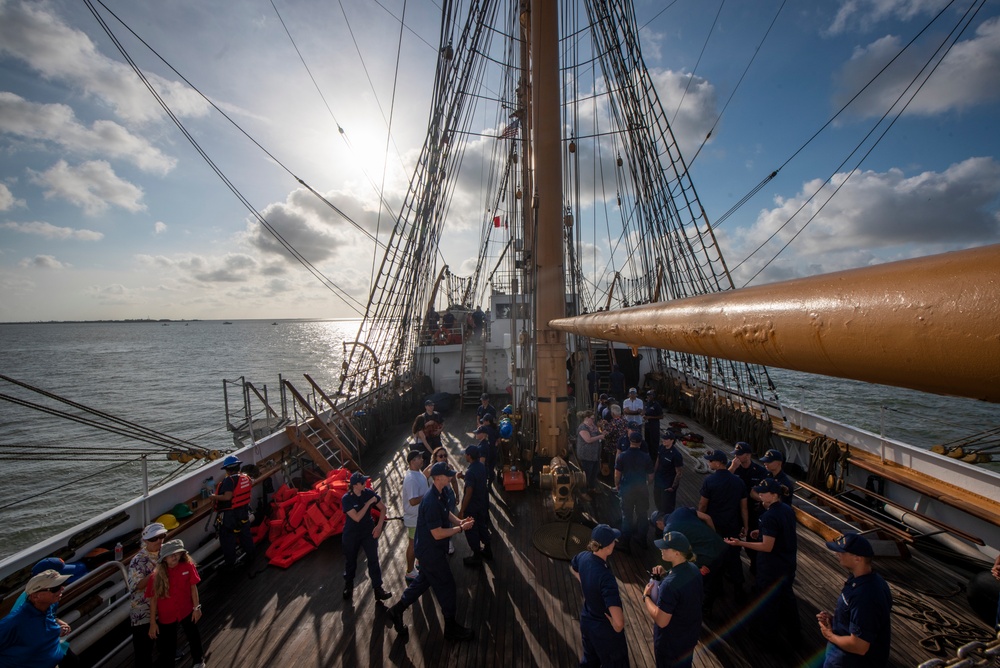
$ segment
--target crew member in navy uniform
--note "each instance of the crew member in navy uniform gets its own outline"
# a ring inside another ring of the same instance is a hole
[[[794,509],[781,501],[782,486],[775,479],[767,478],[754,488],[765,509],[759,520],[759,529],[750,533],[750,542],[728,537],[725,542],[731,546],[744,548],[758,552],[755,590],[762,603],[755,616],[758,632],[775,629],[785,634],[785,640],[794,646],[801,643],[801,624],[793,588],[797,565],[797,523]]]
[[[657,455],[657,451],[661,440],[660,433],[660,421],[664,415],[662,406],[656,400],[656,394],[654,390],[649,390],[646,394],[646,400],[644,404],[644,436],[647,446],[650,450],[651,457],[655,459]]]
[[[247,474],[240,472],[242,462],[234,455],[229,455],[222,461],[226,476],[218,483],[215,494],[208,496],[215,504],[215,508],[220,514],[219,538],[222,548],[226,566],[231,567],[237,563],[236,551],[237,543],[241,547],[245,556],[247,565],[251,564],[255,556],[255,548],[250,530],[250,509],[253,481]]]
[[[491,537],[492,529],[489,514],[489,496],[486,468],[480,458],[480,451],[478,445],[471,445],[466,448],[465,453],[468,463],[468,467],[464,475],[465,486],[459,514],[460,518],[470,517],[474,519],[474,526],[466,532],[466,537],[473,554],[462,561],[468,567],[481,567],[483,559],[492,560]]]
[[[749,531],[748,519],[747,493],[742,481],[727,469],[728,459],[723,451],[717,449],[704,455],[712,472],[705,478],[701,488],[698,511],[710,516],[716,533],[722,538],[745,537]],[[721,575],[733,584],[738,603],[744,598],[742,564],[739,554],[739,548],[727,547],[722,556],[720,567]],[[720,591],[710,588],[706,595],[712,598]],[[721,586],[721,580],[712,578],[712,587]]]
[[[794,489],[794,483],[790,477],[783,471],[783,466],[785,459],[784,455],[778,450],[770,448],[760,460],[767,470],[768,476],[778,481],[782,488],[781,501],[787,505],[791,506]]]
[[[638,432],[631,432],[629,449],[619,455],[615,465],[615,485],[621,499],[622,511],[622,535],[623,549],[627,552],[631,550],[633,538],[645,538],[636,534],[647,521],[649,486],[653,478],[653,463],[642,443],[642,435]]]
[[[891,639],[890,615],[893,601],[890,589],[884,579],[872,569],[873,548],[865,538],[851,531],[835,541],[827,542],[827,547],[837,553],[840,564],[850,572],[837,603],[834,614],[824,611],[817,614],[820,631],[828,643],[823,668],[880,667],[888,665]]]
[[[572,559],[571,571],[581,584],[584,602],[580,617],[580,622],[583,650],[580,666],[629,667],[628,649],[624,628],[625,623],[622,603],[617,582],[607,562],[614,549],[621,532],[605,524],[599,524],[592,531],[591,539],[586,548]]]
[[[735,444],[732,462],[728,469],[743,481],[748,495],[748,526],[752,528],[759,526],[759,519],[764,510],[757,494],[753,490],[761,481],[768,477],[767,470],[762,466],[752,461],[752,447],[747,443],[742,441]],[[756,574],[756,560],[758,552],[754,550],[748,549],[746,550],[750,563],[750,574]]]
[[[657,453],[654,468],[654,500],[659,511],[668,514],[675,510],[677,491],[683,468],[683,457],[679,449],[675,445],[675,440],[671,433],[663,434]]]
[[[655,546],[661,550],[662,559],[672,565],[668,574],[662,566],[653,567],[653,579],[646,585],[643,595],[643,606],[653,622],[654,652],[657,668],[691,668],[693,660],[693,655],[701,630],[704,592],[703,581],[688,539],[680,532],[666,532],[661,540],[655,540]]]
[[[449,499],[444,492],[456,473],[442,460],[430,467],[431,486],[418,507],[418,516],[415,540],[415,552],[420,565],[417,577],[404,591],[400,600],[388,610],[395,629],[404,639],[408,639],[408,630],[403,621],[403,612],[431,587],[440,605],[445,622],[445,637],[462,641],[473,637],[471,629],[461,626],[456,619],[456,584],[447,559],[449,539],[458,534],[472,529],[475,523],[473,517],[461,520],[448,510]]]
[[[349,490],[342,498],[342,508],[345,515],[345,522],[342,537],[342,545],[345,562],[344,580],[345,584],[343,595],[345,600],[352,599],[356,566],[359,549],[364,549],[368,565],[369,575],[375,597],[380,601],[391,598],[391,593],[386,591],[382,585],[383,581],[378,556],[378,540],[384,527],[386,508],[380,497],[371,489],[365,486],[369,478],[356,470],[351,476]],[[379,512],[378,522],[373,519],[371,511],[374,506]]]
[[[490,395],[484,392],[481,396],[481,404],[477,408],[477,427],[482,425],[484,421],[484,416],[488,414],[492,416],[492,422],[496,422],[497,411],[495,406],[490,403]]]

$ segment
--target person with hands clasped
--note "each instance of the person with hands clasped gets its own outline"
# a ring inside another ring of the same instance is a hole
[[[592,530],[591,539],[586,548],[572,559],[571,571],[581,584],[584,602],[580,617],[580,622],[583,650],[580,666],[629,667],[629,660],[627,642],[624,631],[625,621],[622,603],[617,581],[607,562],[622,533],[606,524],[599,524]]]
[[[692,664],[694,650],[697,644],[701,628],[704,593],[703,579],[688,540],[682,533],[671,531],[665,533],[662,539],[654,541],[655,546],[660,549],[662,559],[671,565],[669,573],[661,566],[654,567],[652,573],[653,577],[644,589],[643,604],[645,611],[653,621],[654,651],[657,668],[689,668]]]
[[[376,599],[380,601],[391,598],[391,593],[384,590],[382,586],[382,576],[378,556],[378,539],[381,535],[385,520],[386,507],[379,496],[366,485],[370,478],[355,470],[350,479],[350,490],[342,497],[342,506],[345,516],[345,522],[342,539],[345,562],[343,599],[348,600],[352,598],[359,549],[364,549],[367,558],[369,574]],[[374,506],[379,512],[377,523],[373,518],[371,511]]]
[[[157,641],[158,668],[172,668],[175,664],[178,625],[182,626],[190,646],[194,668],[204,668],[204,655],[200,633],[196,624],[203,615],[197,586],[200,580],[196,565],[180,540],[172,540],[164,543],[160,549],[159,562],[152,578],[146,584],[146,594],[150,608],[150,621],[149,636]]]

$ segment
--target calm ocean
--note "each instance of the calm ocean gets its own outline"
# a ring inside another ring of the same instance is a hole
[[[243,376],[277,394],[279,373],[301,389],[308,387],[301,374],[308,373],[325,389],[336,391],[345,341],[355,338],[359,321],[245,320],[224,324],[220,321],[156,323],[0,324],[0,373],[139,424],[214,449],[229,450],[234,443],[226,430],[222,380]],[[56,461],[2,461],[4,485],[0,489],[0,558],[140,494],[142,481],[140,464],[133,463],[106,470],[128,459],[134,441],[0,400],[0,458],[15,452],[34,455],[44,446],[87,444],[112,445],[123,453],[115,462],[82,461],[70,455]],[[1000,406],[778,370],[771,371],[783,402],[879,433],[881,405],[887,405],[884,434],[888,436],[927,447],[1000,425]],[[68,408],[6,383],[0,383],[0,393],[64,409]],[[150,460],[150,479],[155,482],[175,468],[173,462]],[[49,489],[55,491],[21,502]]]

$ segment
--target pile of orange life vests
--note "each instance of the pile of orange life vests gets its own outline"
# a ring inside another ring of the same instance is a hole
[[[332,470],[309,491],[298,491],[283,485],[273,494],[271,518],[254,529],[255,542],[262,540],[266,534],[271,544],[265,553],[271,565],[286,568],[317,548],[326,538],[343,532],[345,517],[341,504],[343,495],[348,491],[351,471],[342,468]]]

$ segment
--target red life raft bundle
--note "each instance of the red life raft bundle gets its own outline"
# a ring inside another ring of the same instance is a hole
[[[273,494],[271,518],[254,530],[255,543],[268,537],[270,544],[265,553],[271,564],[285,569],[316,548],[328,537],[343,533],[345,518],[341,505],[343,495],[348,491],[351,471],[341,468],[332,470],[309,491],[298,491],[284,485]]]

